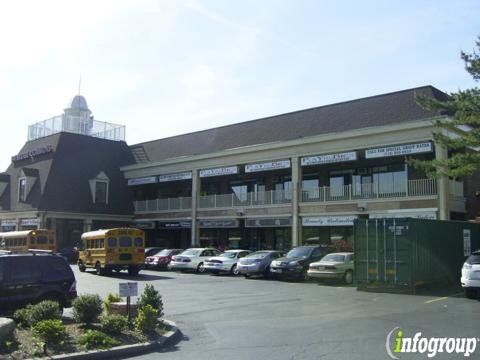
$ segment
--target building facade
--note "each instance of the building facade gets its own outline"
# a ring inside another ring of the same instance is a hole
[[[442,100],[447,95],[431,86],[417,88],[319,107],[128,146],[124,143],[125,129],[117,125],[98,122],[94,120],[84,98],[77,96],[61,116],[34,125],[29,128],[29,139],[5,173],[0,174],[0,231],[40,227],[54,228],[64,244],[71,244],[85,230],[127,225],[145,229],[149,245],[167,247],[214,246],[222,248],[271,249],[285,250],[301,244],[332,244],[344,250],[352,248],[354,219],[408,217],[465,220],[476,216],[475,181],[442,178],[430,179],[421,171],[410,166],[409,159],[444,159],[449,154],[433,140],[434,121],[448,119],[448,115],[421,108],[414,99],[419,94]]]
[[[152,244],[163,246],[185,247],[197,245],[257,249],[286,249],[302,244],[335,244],[341,248],[350,248],[353,240],[353,221],[358,218],[416,217],[434,219],[466,219],[468,215],[463,181],[448,179],[430,179],[421,171],[410,166],[408,161],[412,158],[431,160],[445,158],[448,153],[433,141],[433,121],[446,119],[447,115],[426,110],[417,105],[414,96],[423,95],[445,100],[446,95],[432,86],[418,88],[305,110],[130,146],[137,163],[122,168],[134,198],[136,224],[145,229]]]
[[[75,96],[63,115],[41,122],[29,127],[29,140],[16,155],[12,156],[12,163],[5,172],[0,174],[0,232],[41,228],[55,229],[60,247],[77,245],[82,233],[89,230],[130,224],[133,211],[132,198],[120,169],[123,165],[131,164],[133,160],[130,149],[122,139],[112,140],[111,125],[94,120],[83,96]],[[96,128],[107,129],[107,133],[91,131]]]

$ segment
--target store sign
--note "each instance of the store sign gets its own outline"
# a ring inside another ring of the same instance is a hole
[[[470,256],[471,254],[471,234],[470,229],[463,229],[463,234],[464,252],[464,256]]]
[[[14,219],[4,219],[6,220],[1,220],[0,225],[0,226],[5,227],[15,227],[17,225],[17,221]]]
[[[237,228],[239,225],[239,221],[235,219],[218,219],[213,220],[199,220],[199,227],[202,228]]]
[[[184,221],[179,221],[159,222],[160,227],[166,229],[185,228],[191,228],[191,222],[190,220],[186,220]]]
[[[289,227],[293,224],[291,218],[264,218],[262,219],[246,219],[245,226],[246,227]]]
[[[155,176],[150,176],[152,177],[147,177],[130,179],[128,180],[128,184],[129,186],[140,185],[155,183],[157,182],[157,177]]]
[[[291,165],[290,160],[279,160],[281,161],[265,162],[266,163],[249,164],[245,166],[245,173],[259,172],[264,171],[268,171],[280,169],[286,169],[291,167]]]
[[[190,172],[183,172],[181,173],[167,174],[158,176],[158,181],[161,182],[166,182],[183,180],[187,180],[192,179],[192,173]]]
[[[369,217],[371,219],[380,219],[407,218],[411,218],[426,219],[433,220],[437,219],[437,216],[436,211],[431,211],[427,212],[397,212],[377,214],[370,214]]]
[[[374,158],[379,158],[406,155],[421,153],[432,152],[432,146],[431,142],[424,142],[422,143],[410,144],[394,146],[384,147],[369,149],[365,151],[365,159]]]
[[[155,223],[154,221],[151,221],[147,222],[134,222],[133,225],[135,228],[142,229],[155,229]]]
[[[232,166],[230,167],[208,169],[200,170],[199,174],[201,178],[207,177],[220,176],[236,174],[238,174],[239,170],[238,166]]]
[[[302,225],[305,226],[344,226],[353,226],[355,218],[356,220],[358,216],[323,216],[319,217],[306,217],[302,218]]]
[[[305,157],[301,159],[301,165],[304,166],[313,165],[326,164],[357,160],[357,154],[354,150],[353,152],[348,152],[333,154]]]
[[[52,152],[53,152],[53,147],[50,145],[45,145],[45,146],[34,149],[24,153],[21,153],[12,157],[11,159],[13,162],[28,159],[33,159],[38,156]]]
[[[40,224],[40,220],[36,218],[31,218],[33,219],[21,219],[20,225],[23,226],[38,226]]]

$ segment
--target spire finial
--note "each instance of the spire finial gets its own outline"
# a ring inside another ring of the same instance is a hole
[[[82,94],[81,93],[81,81],[82,79],[80,75],[78,90],[78,95]]]

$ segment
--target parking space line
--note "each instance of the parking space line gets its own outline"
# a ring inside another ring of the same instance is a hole
[[[449,298],[447,297],[440,297],[442,298],[438,298],[430,300],[424,302],[425,304],[429,304],[435,302],[445,300]]]

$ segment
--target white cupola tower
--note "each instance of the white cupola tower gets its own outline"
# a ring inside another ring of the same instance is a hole
[[[93,119],[92,112],[88,108],[86,100],[82,95],[76,95],[72,100],[69,107],[65,108],[62,121],[62,127],[63,131],[87,135],[91,135],[91,131],[93,126]]]

